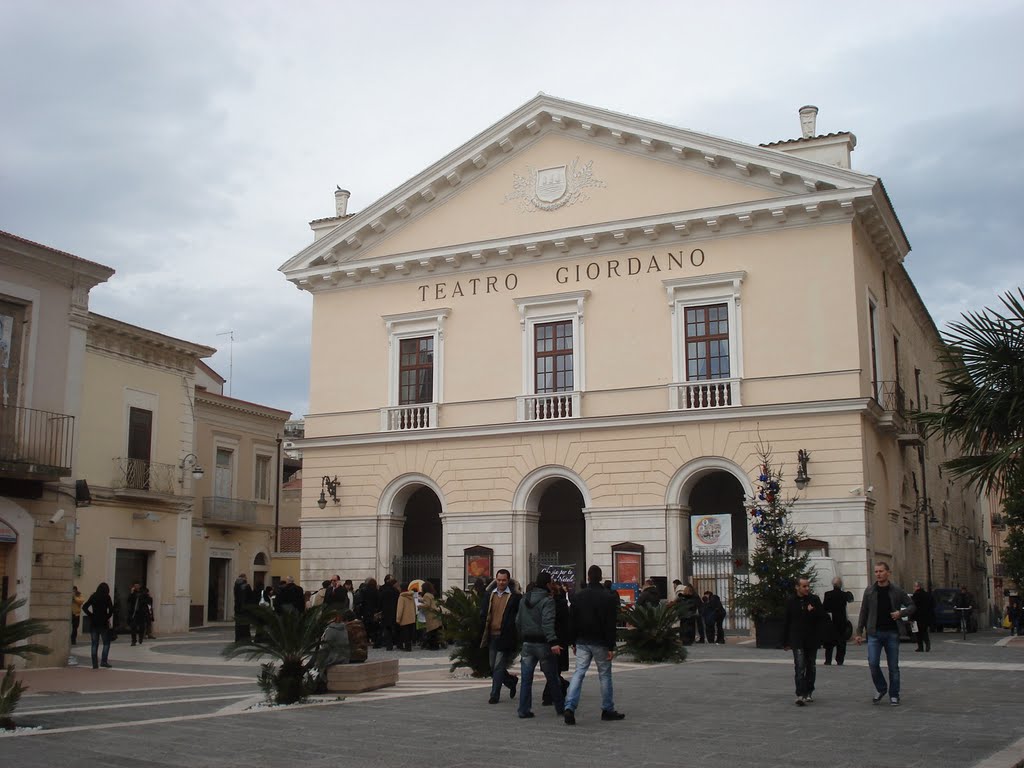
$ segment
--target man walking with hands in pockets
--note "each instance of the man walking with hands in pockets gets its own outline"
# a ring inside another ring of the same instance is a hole
[[[614,706],[611,667],[616,641],[616,621],[619,609],[619,598],[602,584],[602,572],[600,566],[592,565],[587,572],[588,585],[574,594],[571,606],[571,621],[573,634],[575,638],[576,666],[565,701],[564,720],[567,725],[575,725],[575,711],[579,702],[583,680],[592,660],[597,664],[601,693],[602,721],[622,720],[626,716],[616,711]]]
[[[857,625],[856,643],[860,646],[866,633],[868,644],[868,663],[876,693],[872,700],[877,705],[888,693],[892,707],[900,705],[899,632],[897,622],[902,617],[911,617],[915,612],[915,607],[910,597],[897,585],[890,581],[890,569],[888,563],[879,561],[874,566],[875,583],[865,589]],[[880,668],[880,658],[883,647],[886,654],[889,677],[888,683]]]

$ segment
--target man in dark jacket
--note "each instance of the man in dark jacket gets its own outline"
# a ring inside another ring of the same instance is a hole
[[[871,700],[877,705],[888,693],[891,705],[896,706],[900,705],[899,634],[897,621],[904,617],[910,617],[915,614],[916,608],[907,594],[890,580],[891,572],[888,563],[879,560],[874,567],[875,583],[869,586],[864,592],[856,630],[856,641],[859,646],[866,635],[868,643],[868,665],[877,693]],[[880,668],[881,653],[884,648],[886,654],[889,677],[888,682]]]
[[[559,583],[552,581],[548,587],[555,606],[555,631],[558,642],[562,649],[562,653],[557,656],[557,667],[559,674],[556,682],[561,689],[563,701],[570,682],[560,674],[569,670],[569,647],[572,642],[570,611],[565,588]],[[554,702],[554,685],[545,685],[542,701],[542,706],[552,706]]]
[[[847,613],[847,604],[852,603],[854,599],[853,593],[843,590],[843,583],[841,578],[837,577],[832,580],[833,589],[826,593],[822,605],[832,624],[832,631],[827,633],[828,639],[824,644],[825,652],[825,665],[831,665],[834,651],[836,665],[844,665],[846,651],[848,618]]]
[[[521,662],[521,685],[519,695],[518,717],[523,718],[533,717],[532,706],[532,688],[535,669],[539,661],[547,683],[546,689],[553,692],[555,710],[561,716],[564,711],[564,698],[558,675],[557,657],[564,651],[557,638],[555,624],[555,604],[549,590],[551,575],[542,571],[537,577],[533,586],[520,601],[516,619],[516,625],[522,639]]]
[[[931,593],[925,589],[921,582],[915,582],[915,587],[911,599],[916,609],[914,619],[917,625],[917,645],[916,652],[930,652],[930,644],[929,629],[934,620],[934,603]]]
[[[704,593],[705,603],[705,624],[708,643],[712,644],[716,643],[725,644],[724,627],[724,620],[726,612],[720,597],[709,590]]]
[[[507,569],[501,569],[496,572],[494,589],[481,605],[481,616],[483,620],[483,628],[480,646],[488,648],[492,679],[489,701],[490,705],[498,703],[502,685],[509,687],[509,695],[511,699],[515,698],[518,679],[507,671],[508,662],[517,649],[518,643],[515,621],[522,595],[512,590],[510,586],[511,574]]]
[[[795,594],[787,603],[784,616],[783,645],[786,650],[792,650],[794,662],[796,697],[796,705],[801,706],[813,702],[813,693],[815,685],[815,660],[821,629],[821,624],[825,617],[821,602],[817,596],[811,593],[809,578],[797,578]]]
[[[392,651],[397,635],[396,618],[399,592],[392,578],[388,576],[380,590],[382,641],[387,651]]]
[[[251,630],[247,619],[242,615],[242,611],[254,603],[254,592],[247,580],[246,574],[240,574],[236,580],[233,591],[234,601],[235,635],[235,642],[251,639]]]
[[[288,576],[284,585],[282,585],[278,591],[278,602],[277,600],[278,611],[282,613],[302,613],[305,608],[305,597],[302,588],[294,582],[294,577]]]
[[[571,620],[576,652],[576,666],[565,701],[564,720],[567,725],[575,725],[575,712],[579,702],[583,680],[592,660],[597,664],[602,700],[601,720],[612,721],[624,719],[625,715],[616,711],[614,706],[611,664],[616,646],[616,622],[619,610],[619,598],[601,584],[602,572],[600,566],[592,565],[587,572],[588,585],[573,596],[571,607]]]
[[[660,595],[656,586],[652,581],[646,580],[637,601],[637,606],[649,606],[655,609],[660,603]]]

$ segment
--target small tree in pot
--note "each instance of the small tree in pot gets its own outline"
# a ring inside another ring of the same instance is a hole
[[[773,466],[770,447],[761,446],[758,451],[761,467],[757,480],[755,493],[748,506],[749,521],[756,541],[755,548],[749,559],[751,579],[738,583],[735,603],[740,609],[745,610],[755,623],[758,647],[779,647],[781,643],[781,625],[786,602],[792,595],[797,578],[809,576],[809,554],[798,550],[796,546],[802,535],[789,517],[795,499],[784,499],[782,495],[782,473]]]

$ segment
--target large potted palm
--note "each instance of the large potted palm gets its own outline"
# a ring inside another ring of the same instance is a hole
[[[34,655],[42,655],[51,653],[49,648],[38,643],[26,642],[35,636],[51,632],[51,628],[40,620],[28,619],[8,623],[7,619],[14,611],[26,604],[24,599],[19,600],[13,595],[0,601],[0,658],[15,656],[26,659]],[[0,686],[0,729],[12,730],[15,726],[12,715],[22,694],[28,687],[16,679],[13,665],[8,665]]]
[[[779,648],[782,643],[782,623],[786,602],[792,594],[797,578],[809,576],[809,554],[796,549],[802,534],[789,518],[794,499],[784,499],[782,495],[782,473],[773,466],[770,447],[761,446],[759,450],[760,466],[755,493],[748,506],[748,517],[756,543],[755,548],[749,559],[750,567],[750,579],[737,585],[736,606],[747,612],[754,622],[757,648]]]
[[[233,642],[221,652],[227,658],[244,657],[249,660],[272,659],[262,663],[258,681],[261,688],[274,703],[283,705],[297,702],[313,692],[314,681],[309,673],[313,668],[325,629],[333,622],[338,611],[321,605],[302,612],[277,612],[268,607],[252,606],[240,611],[253,630],[253,638]]]

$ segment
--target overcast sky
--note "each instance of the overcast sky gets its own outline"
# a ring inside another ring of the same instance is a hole
[[[1024,4],[1005,2],[709,3],[684,2],[305,2],[0,2],[0,229],[112,266],[118,274],[92,292],[92,310],[219,349],[210,364],[228,376],[228,331],[235,331],[232,395],[305,414],[308,398],[310,297],[288,283],[276,268],[313,240],[308,221],[333,214],[335,185],[352,190],[350,212],[362,209],[540,92],[754,144],[799,136],[798,106],[817,104],[819,133],[852,130],[858,139],[853,168],[882,177],[914,249],[905,262],[939,327],[964,310],[996,305],[999,294],[1024,283],[1024,261],[1018,244],[1022,197]]]

